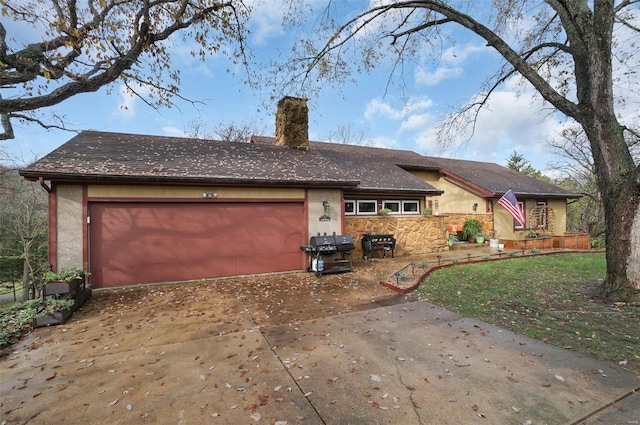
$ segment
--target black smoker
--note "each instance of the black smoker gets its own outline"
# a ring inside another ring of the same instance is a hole
[[[392,258],[394,258],[394,252],[396,244],[396,240],[393,234],[364,234],[362,240],[362,246],[364,254],[364,259],[367,259],[367,256],[377,251],[381,251],[385,258],[387,253],[390,250]]]
[[[309,259],[308,272],[315,272],[317,277],[327,273],[349,272],[353,270],[351,251],[356,247],[352,237],[348,235],[334,235],[315,236],[311,237],[308,245],[299,246],[301,250],[308,254]]]

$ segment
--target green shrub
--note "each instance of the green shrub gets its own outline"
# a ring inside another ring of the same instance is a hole
[[[33,319],[37,316],[44,316],[51,313],[71,308],[74,302],[73,300],[64,300],[48,297],[46,300],[38,299],[15,303],[5,308],[0,308],[0,350],[12,344],[18,340],[32,328]]]
[[[606,245],[605,246],[605,241],[603,236],[598,236],[600,237],[591,238],[590,240],[591,248],[594,249],[604,249]]]
[[[476,219],[468,219],[463,223],[462,232],[463,239],[467,239],[470,236],[474,236],[477,234],[482,233],[482,225],[480,221]]]
[[[76,268],[70,268],[56,273],[49,271],[43,273],[42,277],[45,282],[65,281],[69,282],[76,279],[83,279],[88,273],[82,269]]]

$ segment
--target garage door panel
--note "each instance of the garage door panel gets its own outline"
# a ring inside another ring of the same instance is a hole
[[[303,242],[304,217],[302,203],[270,203],[266,204],[248,203],[187,204],[133,203],[92,203],[90,207],[91,220],[90,253],[93,278],[95,286],[116,286],[140,283],[174,281],[243,274],[253,274],[303,269],[305,260],[299,248]]]

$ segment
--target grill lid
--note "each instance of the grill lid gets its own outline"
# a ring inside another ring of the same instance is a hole
[[[314,236],[310,238],[310,245],[313,246],[325,246],[329,245],[334,246],[336,245],[334,236],[328,236],[324,235],[326,236]]]
[[[353,239],[350,235],[337,235],[333,234],[335,235],[313,236],[310,239],[310,245],[318,250],[324,250],[349,251],[353,250],[355,246]]]
[[[340,251],[347,251],[352,250],[356,247],[355,246],[353,238],[349,235],[336,235],[335,237],[337,250]]]

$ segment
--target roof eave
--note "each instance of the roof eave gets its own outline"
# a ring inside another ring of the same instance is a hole
[[[465,185],[474,189],[478,192],[478,196],[485,198],[492,197],[494,193],[468,180],[463,178],[458,175],[447,170],[443,168],[439,168],[439,173],[454,180],[450,182],[460,187],[463,185]]]
[[[355,180],[322,180],[300,179],[276,179],[270,178],[258,179],[227,177],[210,177],[196,176],[186,177],[168,176],[112,175],[85,174],[81,175],[73,173],[49,173],[26,170],[19,170],[20,175],[29,180],[36,181],[41,178],[45,180],[57,182],[90,183],[100,184],[107,183],[118,183],[122,184],[133,183],[162,183],[174,185],[190,184],[195,185],[209,185],[214,184],[236,186],[282,186],[329,187],[341,188],[356,187],[361,183]]]
[[[356,187],[344,190],[349,193],[354,193],[354,192],[370,194],[370,195],[377,194],[387,195],[394,194],[399,195],[408,194],[413,195],[432,196],[436,196],[441,195],[445,192],[441,190],[407,189],[389,188],[371,188]]]
[[[561,193],[531,192],[520,192],[514,191],[513,193],[519,198],[547,198],[564,199],[569,198],[574,199],[578,199],[583,197],[583,195],[575,193]],[[503,196],[505,192],[502,191],[498,192],[494,192],[492,196],[499,198]]]

